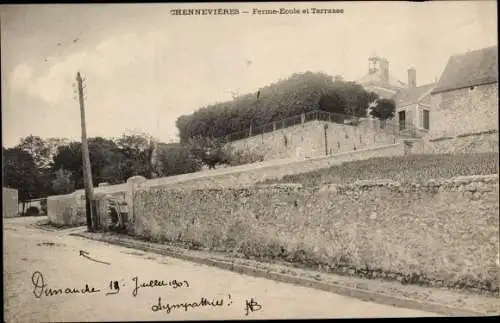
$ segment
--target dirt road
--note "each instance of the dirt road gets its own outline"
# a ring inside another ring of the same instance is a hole
[[[352,317],[392,317],[439,316],[436,314],[376,304],[313,289],[238,274],[206,266],[102,243],[68,235],[72,230],[53,232],[41,230],[31,225],[39,218],[4,219],[4,290],[5,322],[92,321],[235,319],[325,318]]]

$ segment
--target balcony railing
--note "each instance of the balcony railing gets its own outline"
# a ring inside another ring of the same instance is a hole
[[[217,138],[223,141],[228,142],[239,140],[267,133],[313,121],[324,121],[353,126],[358,126],[361,120],[361,118],[350,115],[341,114],[318,110],[314,110],[301,114],[275,121],[259,126],[254,126],[242,131],[235,132],[223,137]],[[380,128],[387,132],[396,136],[407,137],[419,137],[419,132],[413,123],[404,120],[400,122],[394,119],[384,121],[380,122]]]

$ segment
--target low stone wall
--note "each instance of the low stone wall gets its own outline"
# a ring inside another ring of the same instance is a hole
[[[440,154],[455,153],[474,153],[495,152],[499,151],[498,131],[493,130],[477,133],[471,133],[450,137],[428,138],[416,144],[412,151],[414,153],[421,153],[425,154],[434,153]]]
[[[349,152],[335,154],[333,155],[299,160],[295,159],[286,159],[250,164],[227,168],[223,168],[208,172],[202,172],[149,180],[141,184],[141,187],[165,187],[174,186],[178,188],[197,188],[232,187],[238,185],[251,185],[269,179],[279,179],[287,175],[298,174],[329,167],[345,162],[356,160],[361,160],[378,157],[400,156],[404,155],[404,143],[398,143]]]
[[[188,190],[171,189],[163,187],[138,189],[134,195],[135,210],[135,234],[156,240],[177,241],[196,247],[202,247],[239,254],[246,257],[264,259],[278,259],[334,272],[398,280],[408,283],[465,288],[493,292],[498,291],[499,217],[498,175],[490,175],[431,181],[423,185],[401,185],[393,181],[361,182],[346,186],[330,185],[318,187],[303,187],[299,184],[232,188],[220,188]]]
[[[72,194],[68,195],[51,196],[47,198],[47,210],[49,222],[55,225],[62,226],[77,226],[86,224],[85,201],[80,194]]]
[[[287,175],[298,174],[328,167],[349,161],[386,156],[400,156],[404,154],[404,144],[400,143],[326,156],[300,160],[294,159],[286,159],[263,162],[213,170],[208,172],[200,172],[148,180],[141,179],[137,182],[131,178],[127,183],[94,188],[94,197],[101,200],[104,196],[109,195],[116,199],[125,200],[129,206],[131,219],[133,219],[134,202],[132,198],[133,191],[137,188],[156,187],[196,188],[220,188],[254,184],[269,179],[279,179]],[[84,200],[84,190],[79,190],[69,195],[62,195],[49,197],[47,206],[49,218],[52,223],[59,225],[73,225],[77,223],[86,224],[86,218],[80,214],[85,207]],[[72,210],[69,205],[73,205]]]

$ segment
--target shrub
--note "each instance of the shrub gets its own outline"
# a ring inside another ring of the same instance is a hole
[[[40,210],[36,207],[33,206],[29,207],[25,213],[26,216],[39,216],[40,214]]]
[[[229,162],[230,166],[236,166],[240,165],[253,163],[258,162],[260,162],[264,160],[264,156],[259,154],[252,153],[241,151],[235,151],[230,153],[230,155]]]
[[[47,214],[47,199],[42,199],[40,205],[41,203],[41,210],[42,214],[48,215]]]

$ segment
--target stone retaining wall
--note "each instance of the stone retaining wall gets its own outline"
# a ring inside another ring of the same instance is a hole
[[[197,247],[229,252],[260,259],[278,259],[330,271],[400,280],[404,282],[498,292],[499,216],[498,175],[453,178],[445,180],[431,180],[424,184],[401,184],[392,181],[360,182],[349,185],[328,185],[316,187],[304,187],[299,184],[265,186],[184,190],[161,187],[140,189],[135,192],[135,234],[155,240],[178,241]]]

